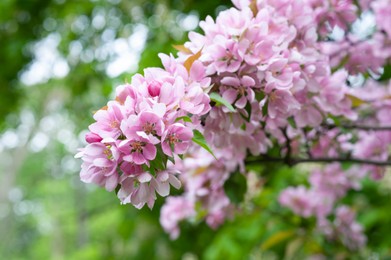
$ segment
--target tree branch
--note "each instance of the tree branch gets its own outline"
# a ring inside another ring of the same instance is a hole
[[[285,163],[290,166],[293,166],[293,163],[291,161],[291,141],[289,137],[287,132],[287,128],[283,128],[285,129],[282,129],[284,137],[285,137],[286,141],[286,145],[287,151],[284,160]]]
[[[384,131],[391,131],[391,126],[375,126],[363,125],[345,124],[336,125],[334,124],[322,124],[322,126],[327,128],[330,129],[337,128],[354,129],[363,130]]]
[[[287,162],[286,158],[265,157],[266,158],[262,158],[248,159],[244,162],[247,164],[253,164],[263,162],[280,162],[288,164],[289,166],[293,166],[300,163],[319,163],[342,162],[347,162],[361,164],[366,164],[378,166],[391,166],[391,161],[380,161],[363,159],[353,158],[341,158],[337,157],[333,158],[294,158],[290,157],[289,162]]]

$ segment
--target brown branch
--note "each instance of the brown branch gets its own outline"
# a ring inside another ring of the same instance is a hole
[[[391,126],[375,126],[363,125],[345,124],[336,125],[334,124],[322,124],[322,126],[327,128],[329,129],[338,128],[353,129],[364,130],[371,131],[369,130],[378,131],[391,131]]]
[[[289,166],[293,166],[300,163],[320,163],[343,162],[347,162],[361,164],[366,164],[378,166],[391,166],[391,161],[380,161],[364,159],[352,158],[341,158],[337,157],[333,158],[332,157],[328,158],[290,158],[288,163],[286,159],[287,158],[264,157],[266,158],[258,158],[250,160],[248,159],[244,162],[247,164],[252,164],[264,162],[280,162],[288,164]]]
[[[287,128],[283,128],[285,129],[282,129],[283,134],[286,140],[286,146],[287,150],[284,160],[285,163],[290,166],[294,166],[293,165],[291,161],[291,141],[289,137],[288,138]]]

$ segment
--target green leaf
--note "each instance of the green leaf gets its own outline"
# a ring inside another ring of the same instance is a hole
[[[211,154],[212,154],[215,159],[217,160],[213,152],[207,143],[202,133],[199,131],[195,129],[193,131],[194,137],[193,135],[192,141],[199,145],[206,150]]]
[[[291,127],[296,129],[297,128],[295,120],[291,117],[289,119],[288,117],[288,122],[291,126]]]
[[[245,194],[247,190],[247,184],[246,179],[244,175],[238,172],[234,172],[236,173],[231,174],[230,178],[224,183],[224,190],[226,194],[232,203],[237,204],[243,202]]]
[[[290,230],[286,230],[288,231],[280,231],[272,235],[261,245],[261,249],[264,251],[265,251],[282,242],[287,239],[291,237],[295,234],[294,231]]]
[[[190,117],[188,116],[183,116],[176,118],[175,122],[177,122],[181,120],[185,121],[183,122],[188,122],[192,123],[192,121]]]
[[[268,114],[268,101],[266,101],[262,108],[262,115],[265,116]]]
[[[215,102],[218,105],[223,105],[227,107],[231,112],[235,112],[236,111],[232,105],[225,99],[218,94],[219,93],[214,92],[209,95],[211,100]]]
[[[157,146],[157,151],[156,156],[154,160],[150,161],[150,166],[148,170],[149,172],[153,174],[155,173],[155,169],[158,170],[164,170],[166,169],[167,161],[167,156],[164,154],[160,145]]]
[[[390,79],[391,79],[391,64],[386,64],[388,65],[384,66],[384,70],[382,75],[381,76],[378,80],[379,81],[386,81]]]
[[[352,106],[353,108],[358,107],[364,104],[365,104],[369,103],[355,96],[348,94],[346,94],[346,97],[350,99],[352,103]]]

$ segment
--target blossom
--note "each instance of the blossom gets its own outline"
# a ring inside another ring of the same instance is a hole
[[[123,109],[118,102],[114,101],[109,101],[106,109],[99,109],[94,115],[94,119],[98,122],[91,124],[89,128],[91,132],[95,133],[103,138],[109,137],[114,138],[118,138],[121,134],[120,126],[121,122],[124,118],[124,113]]]
[[[181,197],[170,197],[166,200],[166,204],[162,207],[160,215],[160,222],[165,231],[170,234],[171,239],[176,239],[179,235],[180,231],[178,225],[180,221],[194,216],[196,214],[193,205],[190,201],[185,198]]]
[[[119,153],[117,149],[114,145],[109,145],[102,143],[91,143],[84,148],[78,155],[82,158],[83,162],[81,168],[80,177],[83,182],[90,183],[94,183],[100,186],[105,187],[107,191],[112,191],[118,186],[119,176],[117,172],[117,164],[120,157]]]
[[[183,125],[179,123],[176,123],[169,126],[164,134],[163,133],[162,140],[162,148],[164,153],[169,156],[173,156],[173,152],[176,154],[181,154],[185,153],[189,146],[193,135],[192,131]]]
[[[151,160],[155,159],[157,151],[156,147],[146,138],[139,136],[134,136],[130,139],[124,140],[120,142],[118,146],[118,150],[122,153],[124,161],[132,162],[138,165],[146,164],[148,165]]]
[[[304,217],[308,217],[314,214],[314,199],[313,195],[310,190],[307,189],[303,186],[299,186],[295,188],[291,187],[286,189],[280,194],[279,198],[279,202],[283,205],[292,209],[295,213]]]
[[[158,173],[157,172],[156,178],[153,178],[151,182],[151,187],[153,187],[160,196],[164,197],[168,195],[170,190],[170,185],[177,189],[181,188],[181,183],[180,181],[172,172],[168,171],[162,171]]]

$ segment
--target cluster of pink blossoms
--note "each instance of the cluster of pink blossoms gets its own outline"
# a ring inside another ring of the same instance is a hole
[[[165,69],[155,68],[146,69],[143,76],[138,74],[133,77],[131,83],[117,87],[116,92],[116,100],[108,102],[107,106],[101,109],[94,114],[95,123],[91,124],[89,128],[90,132],[86,135],[86,140],[89,144],[77,155],[82,158],[81,180],[88,183],[95,183],[111,191],[118,187],[118,196],[122,203],[130,203],[140,209],[147,203],[149,207],[153,206],[156,199],[156,192],[162,196],[167,196],[171,185],[177,189],[181,187],[181,182],[176,178],[177,171],[166,166],[180,159],[178,156],[186,153],[192,141],[193,131],[196,127],[200,116],[204,115],[210,110],[209,97],[204,92],[204,88],[209,86],[210,79],[206,77],[203,66],[198,62],[194,62],[190,71],[170,57],[161,55]]]
[[[280,204],[291,209],[296,214],[306,218],[315,216],[317,220],[318,230],[330,239],[336,239],[340,238],[338,230],[343,229],[336,224],[339,223],[344,223],[344,228],[346,232],[342,232],[345,237],[341,242],[350,248],[355,249],[359,248],[365,244],[366,239],[362,232],[363,230],[359,223],[353,222],[354,214],[350,222],[344,221],[346,218],[345,214],[340,213],[341,207],[334,209],[339,199],[343,198],[350,189],[357,190],[361,188],[360,181],[366,176],[366,172],[358,167],[353,167],[346,171],[343,171],[339,163],[334,163],[329,165],[322,170],[316,170],[310,175],[309,180],[311,187],[307,188],[303,186],[294,187],[290,187],[284,190],[280,195],[279,200]],[[327,217],[335,212],[335,225],[331,224]],[[344,211],[351,211],[348,207],[344,206]]]
[[[210,16],[200,23],[203,33],[189,32],[189,41],[181,47],[177,57],[160,55],[164,68],[148,68],[143,75],[135,75],[130,84],[118,87],[116,100],[108,102],[107,107],[98,111],[86,137],[88,144],[79,154],[83,160],[81,178],[84,182],[93,182],[111,191],[117,188],[117,195],[123,203],[130,203],[139,208],[147,204],[152,208],[157,193],[167,197],[171,185],[177,188],[184,184],[184,194],[174,197],[169,197],[162,208],[160,220],[164,229],[175,239],[179,236],[179,222],[185,219],[195,221],[205,219],[209,226],[217,229],[235,210],[224,190],[224,183],[233,175],[246,173],[246,161],[249,157],[262,158],[275,146],[280,147],[280,154],[289,164],[291,155],[312,159],[344,157],[380,161],[389,160],[389,149],[391,142],[391,131],[370,131],[357,129],[347,132],[336,125],[338,121],[376,126],[389,126],[391,121],[391,87],[377,81],[391,55],[391,33],[388,21],[391,13],[389,0],[360,1],[360,7],[350,0],[256,0],[232,0],[236,7],[220,12],[215,21]],[[316,216],[320,232],[332,239],[343,233],[342,242],[350,248],[358,248],[366,242],[360,224],[353,221],[354,213],[346,207],[336,208],[336,203],[351,189],[359,189],[360,180],[368,173],[379,179],[385,169],[371,164],[342,171],[339,164],[331,164],[323,170],[314,171],[310,178],[311,188],[299,187],[286,189],[280,196],[280,203],[303,217]],[[351,24],[360,20],[360,13],[368,12],[377,20],[377,29],[365,39],[351,32]],[[192,142],[194,130],[202,134],[213,151],[213,155]],[[353,76],[366,78],[360,87],[352,88]],[[344,34],[341,39],[331,40],[336,27]],[[334,213],[336,220],[332,224],[327,218]]]
[[[196,205],[207,214],[205,218],[210,227],[216,227],[223,222],[226,217],[230,216],[233,208],[224,192],[223,184],[236,169],[245,172],[245,160],[249,154],[256,156],[266,153],[273,145],[273,139],[282,145],[287,142],[282,129],[286,129],[291,137],[302,135],[301,128],[319,126],[327,113],[337,116],[344,116],[350,119],[356,119],[356,114],[352,109],[350,100],[346,95],[349,89],[345,83],[347,75],[344,71],[332,75],[326,56],[319,51],[317,39],[316,14],[312,8],[297,1],[256,1],[256,7],[250,8],[250,1],[233,1],[239,9],[233,8],[220,12],[215,21],[210,17],[199,23],[205,34],[192,32],[188,35],[191,40],[184,45],[189,51],[179,53],[179,61],[184,62],[194,53],[201,53],[199,59],[205,67],[207,75],[212,79],[212,92],[217,92],[220,96],[234,107],[235,112],[224,106],[214,105],[205,120],[204,133],[218,160],[197,160],[199,151],[190,152],[183,162],[182,172],[187,174],[182,175],[186,193],[162,207],[161,223],[168,232],[175,230],[173,237],[177,236],[177,222],[185,218],[191,218],[194,214]],[[177,209],[184,201],[193,206],[193,211],[185,211],[189,214],[175,214],[181,218],[172,218],[170,222],[164,220],[169,218],[168,208]],[[298,128],[293,128],[290,123],[291,118]]]

